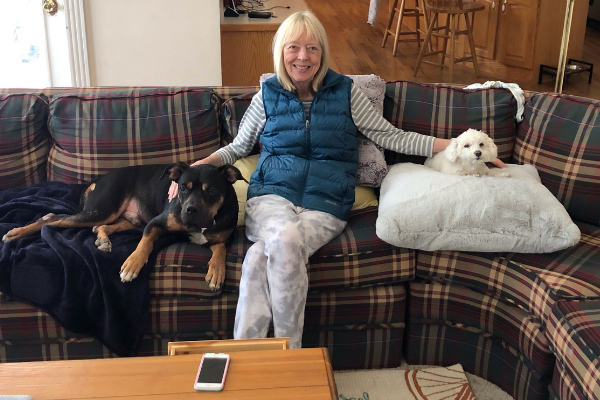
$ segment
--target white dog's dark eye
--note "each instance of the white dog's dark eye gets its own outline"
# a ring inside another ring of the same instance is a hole
[[[480,147],[483,147],[484,145],[484,143],[480,143]]]
[[[470,146],[471,145],[468,144],[464,145],[464,148],[469,148]]]

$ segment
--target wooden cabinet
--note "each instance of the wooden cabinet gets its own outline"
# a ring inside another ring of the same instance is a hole
[[[534,54],[536,38],[536,32],[539,0],[501,0],[502,3],[499,8],[497,13],[499,17],[496,39],[497,47],[497,53],[495,59],[502,64],[531,69],[533,65]]]
[[[499,0],[481,0],[480,2],[486,5],[485,10],[476,13],[473,26],[473,33],[476,52],[479,57],[490,59],[494,59],[496,43],[498,20],[498,4]]]
[[[526,68],[532,68],[539,0],[479,0],[487,6],[485,10],[476,13],[474,27],[474,38],[477,55],[483,58],[495,60],[503,64]]]
[[[474,38],[480,69],[485,74],[490,74],[496,79],[501,79],[510,82],[537,83],[540,64],[557,65],[560,51],[567,0],[477,0],[486,6],[485,11],[475,12],[474,27]],[[575,1],[568,52],[568,57],[581,59],[582,55],[588,6],[588,1]],[[462,42],[460,47],[467,53],[468,45]]]

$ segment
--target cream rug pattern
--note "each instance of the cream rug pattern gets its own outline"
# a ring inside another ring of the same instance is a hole
[[[404,370],[396,369],[349,371],[338,371],[334,372],[338,393],[339,400],[381,400],[386,399],[409,400],[476,400],[466,375],[461,365],[457,364],[449,367],[426,367],[422,369],[414,369]]]

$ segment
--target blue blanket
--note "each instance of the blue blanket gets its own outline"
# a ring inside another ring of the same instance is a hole
[[[91,228],[74,228],[64,229],[46,226],[39,233],[25,238],[0,243],[0,292],[41,309],[53,317],[61,326],[70,331],[95,337],[118,356],[131,356],[136,355],[149,320],[149,290],[148,283],[150,268],[144,267],[138,277],[129,283],[122,283],[119,276],[120,266],[135,249],[142,235],[142,230],[138,229],[117,233],[111,236],[112,252],[103,254],[94,244],[96,237]],[[57,182],[44,182],[34,186],[0,191],[0,238],[12,228],[25,225],[51,212],[55,214],[73,214],[77,212],[81,193],[85,185],[69,185]],[[155,244],[152,259],[158,249],[176,241],[181,241],[181,237],[169,235],[163,237]]]

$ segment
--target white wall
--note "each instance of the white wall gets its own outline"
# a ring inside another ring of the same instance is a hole
[[[219,2],[214,0],[84,0],[84,7],[91,86],[220,86],[222,81],[221,74],[220,37],[220,15]]]

